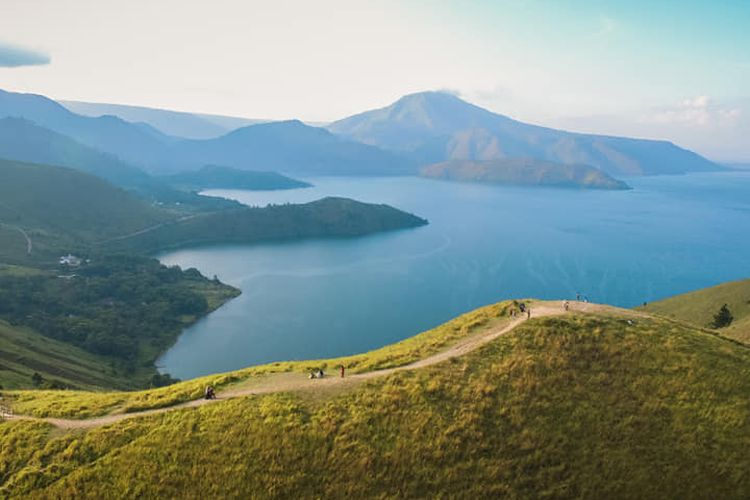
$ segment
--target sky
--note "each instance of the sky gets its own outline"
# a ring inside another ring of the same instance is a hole
[[[454,1],[390,0],[273,0],[158,0],[0,0],[0,89],[44,94],[56,99],[127,104],[266,119],[298,118],[308,121],[329,121],[389,104],[403,95],[426,90],[447,90],[485,108],[528,122],[579,131],[667,139],[719,161],[750,161],[750,1],[537,0]]]

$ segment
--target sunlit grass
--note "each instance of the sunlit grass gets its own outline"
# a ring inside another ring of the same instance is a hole
[[[248,397],[126,421],[80,434],[49,435],[47,425],[29,422],[0,423],[0,439],[3,443],[1,496],[90,497],[241,497],[268,496],[288,498],[331,497],[390,497],[537,498],[544,497],[631,498],[747,498],[750,493],[750,349],[711,334],[665,320],[573,315],[529,321],[471,354],[437,365],[373,380],[344,393],[313,399],[288,394]]]
[[[717,333],[750,344],[750,279],[746,280],[735,281],[673,297],[660,301],[651,303],[644,307],[638,308],[646,311],[686,321],[700,327],[708,328],[712,326],[713,318],[723,304],[727,305],[734,318],[732,324],[725,328],[718,329]]]
[[[43,417],[61,417],[84,418],[102,415],[113,412],[131,412],[168,406],[201,397],[206,386],[211,385],[219,389],[265,374],[294,371],[306,373],[316,368],[321,368],[327,371],[334,370],[343,363],[351,374],[404,365],[440,351],[480,329],[495,326],[506,317],[511,302],[504,302],[478,309],[409,339],[367,353],[331,359],[272,363],[221,374],[203,377],[152,390],[132,392],[43,391],[21,391],[9,392],[14,410],[19,413]]]

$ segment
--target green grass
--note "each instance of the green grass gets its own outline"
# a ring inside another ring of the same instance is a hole
[[[27,242],[23,235],[14,227],[2,223],[2,219],[0,219],[0,261],[20,261],[26,259],[27,251]]]
[[[79,249],[86,243],[133,232],[175,218],[169,212],[155,208],[126,192],[90,175],[67,168],[5,160],[0,160],[0,220],[4,225],[0,235],[0,242],[12,244],[1,251],[0,256],[7,263],[26,263],[40,259],[49,261],[62,251]],[[17,230],[13,231],[9,226],[21,227],[31,236],[34,246],[31,256],[27,254],[25,240]]]
[[[31,377],[36,371],[47,381],[55,380],[67,386],[92,390],[106,387],[111,388],[132,389],[138,386],[130,382],[114,369],[113,360],[92,354],[82,349],[41,335],[29,329],[10,325],[0,319],[0,385],[3,389],[26,388],[32,386]]]
[[[36,386],[31,377],[36,371],[48,382],[43,387],[63,387],[85,389],[111,389],[130,390],[149,387],[156,372],[153,362],[177,337],[183,329],[199,319],[199,315],[215,309],[240,293],[237,289],[206,279],[193,270],[187,273],[163,267],[157,261],[136,258],[128,260],[99,261],[79,267],[74,272],[80,276],[71,280],[56,277],[65,270],[47,271],[28,267],[0,265],[0,385],[4,388],[32,389]],[[127,325],[127,332],[133,334],[130,351],[102,352],[92,348],[85,339],[65,337],[66,333],[80,334],[88,332],[101,341],[119,337],[121,330],[109,331],[111,324]],[[169,299],[205,299],[205,303],[196,308],[173,310],[169,305]],[[109,303],[101,304],[102,293],[108,293]]]
[[[495,326],[507,317],[508,310],[512,302],[508,301],[484,307],[461,316],[440,326],[398,343],[362,354],[331,359],[272,363],[221,374],[207,376],[156,389],[132,392],[42,391],[15,391],[7,393],[16,412],[43,417],[62,417],[83,418],[102,415],[113,412],[131,412],[168,406],[201,397],[206,386],[210,384],[219,389],[245,382],[270,373],[294,372],[306,373],[316,368],[332,371],[342,364],[346,366],[349,373],[358,373],[404,365],[441,351],[483,328]]]
[[[732,324],[728,327],[717,330],[720,334],[745,343],[750,343],[750,279],[727,283],[654,302],[638,309],[688,322],[701,327],[710,328],[715,315],[723,304],[727,304],[734,318]]]
[[[630,325],[625,319],[605,316],[571,316],[533,320],[465,357],[420,370],[397,373],[327,399],[310,401],[290,393],[244,398],[122,422],[83,433],[49,433],[49,427],[33,422],[0,423],[1,495],[16,497],[198,497],[361,498],[384,497],[541,498],[748,498],[750,492],[750,350],[720,337],[666,320],[640,318]]]
[[[44,274],[46,272],[37,268],[6,264],[0,263],[0,276],[12,276],[21,277],[34,276]]]
[[[332,238],[360,236],[385,231],[418,227],[427,224],[426,220],[386,205],[366,203],[344,198],[329,197],[303,204],[270,205],[266,207],[249,207],[199,214],[162,225],[153,230],[140,233],[127,238],[119,238],[104,242],[96,248],[110,252],[155,253],[162,250],[196,246],[227,243],[248,244],[270,241],[310,238]]]

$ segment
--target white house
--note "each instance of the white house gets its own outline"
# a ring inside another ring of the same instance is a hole
[[[67,265],[73,267],[78,267],[81,263],[81,259],[78,257],[71,254],[66,255],[68,256],[61,256],[59,260],[60,265]]]

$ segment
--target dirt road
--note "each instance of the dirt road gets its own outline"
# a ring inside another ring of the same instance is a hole
[[[368,380],[389,375],[396,372],[423,368],[465,355],[483,346],[497,338],[511,331],[520,324],[528,320],[525,314],[496,328],[492,328],[463,340],[445,350],[409,364],[398,367],[350,375],[344,378],[336,376],[311,380],[304,374],[296,373],[280,373],[267,376],[251,387],[230,389],[219,393],[216,399],[212,400],[199,399],[163,408],[84,419],[41,418],[19,415],[11,416],[15,420],[29,420],[44,421],[62,429],[86,429],[114,423],[122,420],[163,413],[188,408],[193,408],[229,399],[253,395],[295,391],[311,391],[338,386],[349,386]],[[633,316],[639,316],[643,314],[590,303],[570,302],[570,312],[564,311],[563,302],[536,302],[532,304],[531,319],[581,312],[585,313],[616,310]]]

